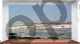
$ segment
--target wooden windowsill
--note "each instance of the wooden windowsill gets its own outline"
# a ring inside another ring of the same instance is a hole
[[[65,40],[58,40],[46,39],[37,39],[31,40],[27,39],[29,40],[25,39],[10,39],[12,40],[8,40],[4,42],[1,43],[5,44],[6,43],[11,44],[15,43],[16,44],[22,44],[20,43],[25,44],[79,44],[79,43],[72,40],[67,39]]]

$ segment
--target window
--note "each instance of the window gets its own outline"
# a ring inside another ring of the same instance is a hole
[[[63,16],[63,18],[66,17],[65,21],[63,22],[59,21],[59,23],[58,21],[60,18],[61,14],[59,9],[60,8],[55,5],[57,4],[51,3],[46,3],[43,8],[44,15],[43,12],[42,14],[40,9],[42,8],[38,8],[34,7],[37,9],[38,9],[38,13],[35,12],[37,11],[35,11],[33,6],[34,6],[38,3],[26,3],[22,4],[21,5],[19,4],[9,4],[9,19],[11,19],[12,20],[13,18],[15,22],[14,23],[12,27],[12,31],[10,28],[11,32],[9,33],[13,33],[17,35],[16,38],[34,37],[35,38],[36,37],[40,37],[42,40],[42,38],[49,39],[49,38],[56,39],[71,39],[71,3],[67,3],[63,5],[65,6],[67,13],[67,15]],[[26,18],[22,17],[20,15],[30,18],[34,23],[33,22],[34,25],[29,26],[28,24],[28,20],[25,21],[26,22],[25,25],[23,21],[25,20],[25,19]],[[52,22],[51,21],[53,22],[51,23],[48,23],[45,18],[44,17],[48,18],[46,19],[50,21],[48,22]],[[45,19],[45,21],[44,22],[40,20],[42,20],[42,18]],[[10,38],[14,38],[12,37],[16,35],[12,35],[11,37],[10,35]],[[24,20],[21,21],[20,22],[19,19],[22,20],[20,19],[24,19]],[[15,21],[17,19],[19,20],[16,21]],[[65,13],[64,10],[63,13]],[[15,16],[19,16],[19,17],[17,17]],[[55,22],[56,20],[57,22],[57,23]],[[31,32],[32,35],[30,35]],[[59,6],[61,5],[60,3]],[[60,19],[63,20],[65,19]],[[16,18],[15,20],[15,18],[16,17]]]

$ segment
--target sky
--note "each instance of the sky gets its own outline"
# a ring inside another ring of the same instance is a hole
[[[37,23],[41,23],[40,19],[39,19],[34,10],[32,7],[34,5],[9,5],[9,17],[10,19],[18,15],[23,15],[29,17],[33,22]],[[54,22],[55,21],[59,20],[60,16],[60,11],[56,5],[45,5],[43,9],[46,16],[46,18],[47,16],[49,20]],[[69,4],[65,4],[65,6],[67,10],[67,18],[65,22],[71,22],[71,5]],[[64,13],[64,12],[63,11],[63,13]]]

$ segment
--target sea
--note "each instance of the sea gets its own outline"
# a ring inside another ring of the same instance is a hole
[[[40,29],[14,29],[13,28],[12,33],[16,33],[17,35],[21,37],[26,37],[34,35],[32,36],[50,36],[55,34],[58,35],[62,34],[66,34],[70,36],[71,34],[71,28],[56,28],[52,30]],[[33,34],[31,35],[29,34]]]

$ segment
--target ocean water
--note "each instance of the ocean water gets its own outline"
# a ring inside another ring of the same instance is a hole
[[[35,36],[53,36],[53,35],[67,34],[66,36],[70,36],[71,35],[71,28],[56,28],[56,29],[50,30],[49,31],[45,29],[37,29],[37,30],[31,29],[32,31],[30,31],[30,29],[14,29],[14,30],[12,30],[12,33],[16,33],[18,36],[20,36],[20,37],[27,37],[27,36],[30,36],[30,32],[33,34],[36,34]],[[49,33],[51,33],[51,35]],[[30,32],[29,31],[30,31]]]

